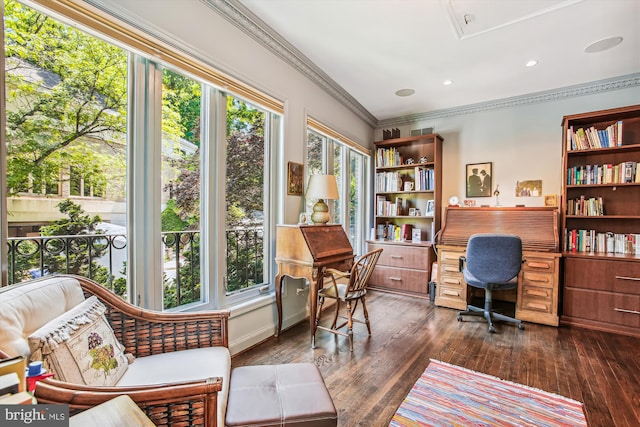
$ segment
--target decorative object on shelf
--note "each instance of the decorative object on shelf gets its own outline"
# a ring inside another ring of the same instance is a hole
[[[426,203],[425,216],[434,216],[435,214],[435,201],[433,200],[427,200]]]
[[[309,214],[308,216],[307,212],[301,212],[299,216],[299,224],[307,224],[308,222]]]
[[[296,163],[292,162],[288,162],[288,171],[287,190],[287,194],[290,195],[302,196],[303,192],[303,172],[304,168],[303,164]]]
[[[404,183],[404,191],[412,191],[414,187],[414,183],[409,181],[405,182]]]
[[[306,199],[317,199],[317,201],[313,207],[313,212],[311,216],[311,219],[314,224],[327,224],[330,220],[329,209],[324,200],[337,200],[339,196],[336,178],[335,175],[325,175],[317,174],[310,176],[306,194]]]
[[[395,128],[390,130],[386,129],[383,130],[383,140],[384,140],[395,138],[399,138],[400,136],[400,130],[397,128]]]
[[[492,179],[492,162],[487,162],[483,163],[466,164],[466,197],[491,197]]]
[[[542,192],[542,180],[527,180],[523,181],[516,181],[516,190],[515,197],[537,197],[541,196]]]
[[[466,199],[463,201],[463,205],[466,207],[475,207],[476,205],[476,201],[472,199]]]
[[[493,194],[496,198],[496,201],[495,206],[500,206],[499,199],[500,192],[499,189],[499,185],[496,185],[496,187],[493,193]]]
[[[449,207],[455,207],[459,206],[459,199],[456,195],[450,197],[448,203],[449,201]]]
[[[549,195],[544,195],[544,206],[551,207],[557,207],[557,195],[555,194],[547,194]]]
[[[418,228],[414,228],[412,231],[412,241],[416,243],[419,242],[421,242],[421,234],[422,230]]]
[[[426,163],[428,162],[428,158],[427,156],[423,156],[419,158],[419,161],[421,164]]]
[[[405,164],[410,165],[414,164],[415,162],[413,158],[408,158],[405,163]]]

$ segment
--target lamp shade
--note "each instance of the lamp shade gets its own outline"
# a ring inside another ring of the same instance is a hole
[[[310,176],[306,193],[306,198],[311,199],[322,199],[337,200],[339,196],[336,178],[335,175],[325,175],[318,174]]]

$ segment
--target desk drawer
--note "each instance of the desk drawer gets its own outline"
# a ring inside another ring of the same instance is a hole
[[[556,258],[541,258],[533,256],[525,255],[525,262],[523,263],[522,270],[527,271],[535,272],[553,274],[556,270]]]
[[[409,268],[419,270],[429,270],[430,261],[429,252],[430,248],[426,247],[414,247],[394,245],[388,245],[383,248],[384,249],[378,261],[377,265],[405,268]]]
[[[377,265],[369,281],[370,285],[400,291],[405,291],[419,293],[426,293],[428,290],[428,271],[415,270],[411,269],[383,266]]]
[[[552,274],[548,274],[540,273],[529,271],[523,270],[521,279],[523,286],[534,286],[539,287],[554,288],[554,277]]]

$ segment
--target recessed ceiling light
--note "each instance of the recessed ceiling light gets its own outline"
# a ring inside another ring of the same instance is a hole
[[[528,61],[525,65],[527,67],[532,67],[538,64],[538,61],[536,60],[532,60]]]
[[[595,42],[589,45],[584,49],[585,53],[594,53],[599,52],[615,47],[623,41],[623,37],[617,36],[603,39]]]
[[[401,89],[397,91],[396,90],[395,94],[400,97],[405,97],[413,95],[415,92],[415,90],[411,89]]]
[[[445,85],[450,85],[454,82],[450,80],[446,80],[442,83]]]

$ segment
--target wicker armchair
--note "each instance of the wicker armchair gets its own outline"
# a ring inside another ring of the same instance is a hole
[[[131,353],[137,358],[152,355],[190,349],[218,346],[228,347],[228,311],[215,311],[188,313],[166,313],[150,311],[131,305],[98,284],[86,278],[73,276],[80,283],[86,298],[95,295],[107,308],[105,315],[119,341],[124,345],[126,352]],[[210,378],[199,381],[123,387],[95,387],[59,381],[49,378],[38,383],[34,393],[39,403],[68,404],[72,415],[123,394],[129,395],[156,425],[187,426],[216,426],[218,415],[218,394],[222,389],[222,378]]]

